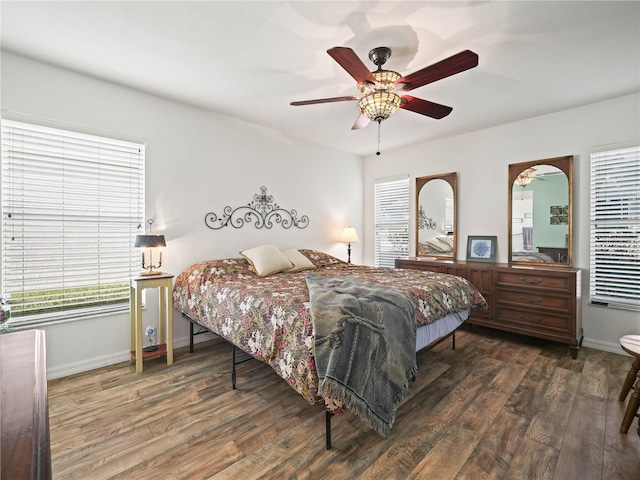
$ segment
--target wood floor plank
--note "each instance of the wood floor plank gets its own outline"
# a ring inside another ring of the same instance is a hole
[[[311,447],[311,442],[315,442],[315,439],[299,435],[295,440],[289,437],[281,437],[276,441],[268,444],[250,455],[248,455],[219,473],[211,477],[211,480],[236,478],[240,479],[247,478],[282,478],[278,471],[286,466],[292,459],[294,460]],[[320,414],[317,414],[291,430],[294,432],[306,431],[311,427],[318,424]]]
[[[529,419],[513,413],[503,408],[498,414],[488,430],[483,436],[455,478],[457,480],[492,480],[504,478],[515,454],[526,433],[529,423]]]
[[[187,427],[197,419],[204,420],[213,419],[217,422],[224,423],[252,411],[256,405],[262,406],[264,402],[261,398],[253,394],[243,394],[233,390],[213,399],[202,399],[192,403],[190,399],[176,410],[169,410],[165,407],[163,412],[159,411],[148,418],[149,427],[156,437],[167,431],[176,430]],[[151,410],[147,407],[146,411]]]
[[[580,391],[586,394],[596,396],[600,398],[607,398],[608,394],[609,372],[609,364],[611,355],[607,352],[593,350],[585,360],[584,366],[582,372],[580,387]]]
[[[172,430],[172,434],[167,434],[155,437],[139,444],[137,448],[121,451],[114,455],[98,458],[94,464],[75,471],[68,478],[86,479],[91,478],[92,480],[109,479],[135,468],[139,465],[143,465],[159,456],[171,456],[174,451],[186,442],[194,444],[213,435],[223,441],[228,441],[228,437],[220,437],[216,430],[221,427],[228,432],[238,429],[245,433],[246,429],[241,426],[248,423],[246,417],[240,409],[232,413],[232,417],[219,418],[213,415],[208,416],[209,421],[192,421],[186,425]],[[229,423],[235,421],[234,429],[227,429]],[[244,405],[245,411],[251,409],[250,405]]]
[[[415,431],[399,440],[373,463],[364,473],[371,478],[406,478],[415,467],[416,463],[447,434],[454,423],[468,408],[502,367],[502,362],[487,358],[474,372],[477,376],[467,377],[446,397],[427,414],[419,427]],[[393,473],[389,476],[387,464],[391,461],[397,465]],[[408,469],[400,468],[400,464]]]
[[[64,442],[59,439],[56,432],[52,432],[51,444],[52,452],[52,470],[55,478],[63,478],[77,470],[92,466],[100,459],[115,455],[123,451],[134,449],[145,442],[153,439],[153,435],[145,424],[119,434],[105,438],[97,442],[79,442],[79,436]]]
[[[559,453],[558,450],[543,444],[525,436],[519,447],[507,473],[504,478],[506,480],[521,480],[525,479],[538,480],[552,480]]]
[[[604,455],[604,459],[602,479],[611,480],[640,480],[640,456],[636,455],[629,456],[616,454],[605,450]]]
[[[121,377],[127,368],[125,364],[120,363],[98,369],[80,373],[71,377],[57,378],[48,382],[48,398],[58,404],[62,403],[66,400],[73,400],[71,394],[80,395],[85,393],[89,396],[91,391],[97,391],[101,389],[101,382],[110,379],[117,379]],[[73,382],[68,382],[69,378],[73,378]]]
[[[144,373],[138,375],[128,362],[50,382],[50,424],[54,479],[98,480],[103,479],[294,479],[299,480],[404,479],[412,478],[485,480],[564,478],[640,480],[640,438],[636,433],[637,419],[627,435],[618,432],[625,405],[616,398],[630,364],[630,357],[581,348],[576,362],[570,358],[566,345],[480,328],[463,327],[456,335],[456,351],[448,341],[417,355],[419,372],[397,414],[390,437],[384,438],[369,429],[350,412],[332,418],[333,449],[324,449],[324,411],[321,406],[312,407],[266,365],[253,360],[238,366],[238,390],[230,389],[231,356],[229,343],[219,340],[198,344],[194,353],[177,348],[174,365],[168,367],[161,358],[145,363]]]
[[[241,436],[235,441],[239,449],[246,455],[254,453],[265,445],[271,443],[279,438],[281,433],[286,432],[300,425],[303,421],[301,417],[294,413],[287,415],[281,415],[273,419],[273,421],[268,423],[264,423]]]
[[[556,366],[556,362],[550,358],[542,356],[538,356],[529,368],[525,377],[516,389],[511,397],[505,406],[506,409],[514,413],[525,417],[531,419],[538,410],[543,399]]]
[[[188,445],[171,452],[170,456],[159,455],[143,463],[139,463],[132,468],[110,478],[110,480],[150,479],[172,478],[171,480],[185,480],[206,479],[216,473],[220,472],[244,458],[244,453],[237,447],[233,441],[220,445],[218,438],[211,438],[194,445]],[[192,466],[195,461],[200,468],[199,472],[194,472]]]
[[[561,450],[554,474],[554,480],[587,480],[600,479],[602,475],[604,451],[606,412],[606,399],[579,391],[575,399],[563,441]],[[586,379],[585,384],[589,385],[592,379]]]
[[[500,411],[512,392],[524,376],[525,371],[520,365],[507,364],[488,385],[487,390],[481,393],[451,427],[447,435],[432,448],[411,472],[407,478],[412,479],[417,479],[433,477],[451,479],[456,476]],[[455,456],[450,455],[451,451],[457,451]]]
[[[606,404],[606,424],[604,446],[603,478],[640,480],[640,435],[636,434],[638,426],[638,419],[634,420],[627,434],[620,433],[620,428],[626,407],[626,403],[618,400],[619,394],[632,360],[631,356],[611,355],[609,381],[608,400]]]
[[[563,441],[574,400],[581,377],[578,373],[563,369],[556,369],[552,377],[538,412],[534,415],[527,433],[527,437],[559,450]]]

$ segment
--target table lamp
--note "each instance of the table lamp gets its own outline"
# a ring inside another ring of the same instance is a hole
[[[340,241],[347,244],[348,250],[348,263],[350,263],[351,247],[351,243],[355,243],[360,242],[355,228],[349,226],[349,227],[344,228],[341,236]]]
[[[134,247],[147,249],[148,258],[148,262],[146,262],[145,251],[142,251],[142,267],[143,271],[139,274],[144,276],[151,275],[158,275],[163,273],[157,270],[162,266],[162,247],[166,246],[164,235],[154,234],[151,231],[151,227],[154,221],[150,219],[146,222],[149,224],[149,234],[136,235]],[[153,260],[153,252],[157,247],[159,250],[159,261],[157,265],[154,265]]]

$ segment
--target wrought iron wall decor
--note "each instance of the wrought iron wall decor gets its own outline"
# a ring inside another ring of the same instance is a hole
[[[286,210],[275,203],[272,195],[267,195],[267,187],[261,186],[259,194],[255,194],[252,201],[245,206],[236,207],[235,209],[230,206],[224,207],[223,213],[220,219],[214,212],[207,213],[205,217],[205,224],[212,229],[217,230],[230,225],[235,228],[241,228],[246,224],[253,222],[256,228],[272,228],[274,223],[280,223],[284,229],[288,229],[294,226],[301,229],[306,228],[309,223],[309,218],[305,215],[299,218],[296,209]]]
[[[418,214],[418,229],[425,229],[436,230],[436,223],[431,217],[427,217],[422,206],[420,206]]]

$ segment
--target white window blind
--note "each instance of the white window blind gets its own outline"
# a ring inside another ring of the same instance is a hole
[[[454,216],[454,205],[453,198],[445,198],[445,216],[444,214],[445,221],[444,230],[447,232],[453,232]]]
[[[374,187],[374,219],[375,223],[374,240],[374,266],[395,267],[395,258],[407,258],[409,250],[409,177],[386,179],[375,182]]]
[[[144,145],[11,121],[2,120],[2,179],[1,183],[2,221],[2,302],[10,306],[10,323],[28,325],[128,308],[129,278],[140,269],[140,255],[133,247],[135,236],[144,220]]]
[[[614,307],[640,309],[640,147],[636,147],[591,154],[591,199],[590,276],[590,299],[592,303],[607,305]]]

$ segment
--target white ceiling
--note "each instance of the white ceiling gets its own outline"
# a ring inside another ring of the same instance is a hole
[[[1,49],[105,80],[270,127],[290,135],[362,156],[375,153],[378,133],[374,123],[359,131],[349,130],[358,115],[356,102],[290,107],[290,101],[358,94],[354,81],[325,51],[334,46],[350,46],[368,67],[375,68],[368,58],[369,49],[380,46],[390,47],[393,53],[385,68],[407,74],[469,48],[479,55],[479,67],[413,90],[411,95],[453,107],[453,113],[439,121],[401,109],[382,124],[382,150],[476,130],[640,91],[640,1],[477,1],[473,2],[271,1],[247,2],[189,1],[57,1],[35,2],[1,0]]]

